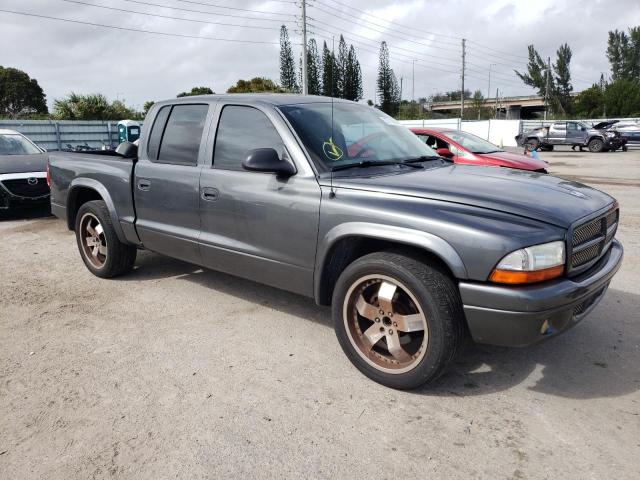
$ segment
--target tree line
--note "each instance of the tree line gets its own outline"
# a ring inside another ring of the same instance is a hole
[[[554,63],[549,60],[545,61],[533,45],[528,45],[528,62],[526,72],[515,72],[525,84],[536,89],[538,95],[547,98],[550,110],[554,116],[588,118],[626,116],[640,116],[640,26],[629,28],[627,32],[616,30],[608,32],[606,55],[610,65],[610,72],[608,76],[602,74],[599,80],[575,96],[570,73],[570,64],[572,57],[572,51],[568,44],[563,44],[557,49]]]

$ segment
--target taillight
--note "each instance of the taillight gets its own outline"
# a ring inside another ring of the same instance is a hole
[[[51,178],[50,167],[48,163],[47,162],[46,173],[46,182],[49,187],[51,187]]]

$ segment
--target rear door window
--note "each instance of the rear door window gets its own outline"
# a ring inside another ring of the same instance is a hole
[[[272,123],[263,112],[253,107],[229,105],[222,110],[217,131],[214,153],[213,168],[232,170],[243,170],[242,163],[250,151],[259,148],[274,148],[281,158],[285,150],[283,141]]]
[[[149,159],[153,160],[157,160],[162,136],[166,123],[168,117],[172,107],[169,105],[161,108],[155,118],[149,137],[147,151]]]
[[[184,165],[196,165],[209,106],[205,104],[180,104],[172,107],[163,133],[157,158],[157,162]]]

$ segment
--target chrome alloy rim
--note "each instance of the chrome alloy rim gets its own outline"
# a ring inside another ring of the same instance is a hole
[[[428,348],[428,327],[425,315],[416,298],[409,289],[397,280],[383,275],[367,275],[354,282],[345,296],[343,307],[343,320],[350,341],[360,356],[369,364],[378,370],[388,373],[397,374],[408,372],[417,366],[423,358]]]
[[[85,213],[81,219],[80,224],[80,237],[82,248],[82,252],[84,256],[94,267],[99,269],[103,267],[107,260],[107,245],[103,227],[97,217],[90,213]]]

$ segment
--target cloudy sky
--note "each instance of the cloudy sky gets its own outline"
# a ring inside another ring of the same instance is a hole
[[[101,92],[113,99],[118,98],[140,108],[146,100],[166,99],[194,86],[206,85],[220,94],[240,78],[263,76],[279,80],[279,26],[284,23],[288,27],[296,56],[301,52],[300,1],[285,0],[0,0],[0,65],[20,68],[38,80],[50,102],[72,91],[83,93]],[[363,71],[365,100],[374,96],[379,41],[388,41],[392,64],[397,76],[403,78],[403,99],[412,98],[412,68],[415,64],[415,98],[460,87],[461,38],[467,38],[467,88],[480,89],[486,96],[489,86],[488,72],[491,67],[491,96],[497,87],[503,95],[521,95],[534,93],[517,79],[512,70],[526,65],[526,45],[533,43],[542,55],[554,58],[557,47],[567,41],[574,52],[571,68],[576,91],[598,80],[601,73],[610,70],[605,55],[607,31],[640,25],[640,2],[636,0],[532,0],[396,0],[308,0],[309,36],[329,44],[342,33],[356,49]],[[76,23],[42,17],[52,17],[80,22]],[[30,14],[19,15],[6,10]]]

